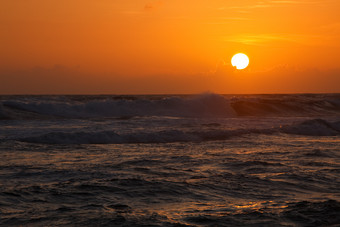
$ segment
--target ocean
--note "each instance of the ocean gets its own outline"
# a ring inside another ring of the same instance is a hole
[[[133,95],[23,96],[0,96],[0,226],[340,226],[340,94],[238,95],[221,95],[208,93],[196,95]]]

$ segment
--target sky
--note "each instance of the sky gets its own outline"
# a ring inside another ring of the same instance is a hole
[[[226,94],[262,93],[327,93],[340,92],[340,0],[239,0],[235,1],[221,0],[22,0],[0,0],[0,94],[187,94],[207,92]],[[249,67],[241,71],[231,67],[231,57],[238,52],[247,54],[250,59]]]

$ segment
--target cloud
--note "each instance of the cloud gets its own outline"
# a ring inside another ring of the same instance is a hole
[[[295,40],[286,35],[278,34],[256,34],[258,35],[252,34],[244,34],[242,35],[234,36],[225,38],[224,40],[228,42],[240,43],[248,45],[263,45],[266,43],[274,41],[287,41],[291,42]]]
[[[318,46],[333,45],[334,41],[332,36],[325,34],[299,34],[274,33],[270,34],[243,34],[232,36],[224,37],[223,40],[227,42],[237,43],[246,44],[244,45],[264,46],[268,45],[274,42],[284,42],[295,43],[300,45],[309,46]]]
[[[202,24],[207,24],[212,25],[210,24],[217,25],[230,24],[231,22],[246,21],[251,20],[252,19],[245,17],[222,17],[218,18],[215,18],[219,21],[213,22],[205,22]]]
[[[259,1],[256,3],[251,5],[235,6],[228,7],[231,9],[242,9],[246,10],[255,9],[267,8],[274,7],[278,7],[282,5],[287,5],[306,4],[318,4],[321,2],[319,1],[315,1],[307,0],[303,1],[303,0],[298,1],[294,0],[269,0],[265,1]]]
[[[264,8],[268,8],[273,6],[269,4],[258,3],[260,4],[251,5],[241,6],[231,6],[230,9],[249,9]]]
[[[318,28],[323,32],[327,32],[331,33],[338,34],[340,33],[340,22],[334,22],[336,23],[331,23],[323,25],[322,25]]]
[[[294,1],[282,0],[274,0],[272,1],[271,2],[271,3],[276,4],[297,4],[302,3],[298,1]]]

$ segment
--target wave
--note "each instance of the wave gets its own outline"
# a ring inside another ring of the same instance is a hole
[[[303,226],[337,226],[340,222],[339,211],[340,213],[340,203],[335,200],[329,200],[322,202],[312,202],[304,201],[296,203],[291,203],[288,207],[284,209],[284,212],[282,212],[282,216],[287,218],[289,220],[293,221],[297,224]]]
[[[5,112],[2,106],[0,106],[0,120],[7,120],[11,118],[5,113]]]
[[[57,132],[49,133],[39,136],[22,138],[18,141],[34,143],[57,144],[115,144],[138,143],[160,143],[183,142],[198,142],[216,140],[225,140],[235,136],[240,136],[251,133],[269,133],[273,130],[262,130],[254,129],[252,130],[228,130],[194,131],[166,130],[154,132],[144,132],[125,134],[119,134],[113,131],[89,132],[76,132],[72,133],[68,132]]]
[[[129,99],[102,99],[86,101],[62,100],[45,100],[41,101],[37,100],[26,100],[22,101],[16,100],[3,101],[2,106],[7,109],[8,114],[14,118],[24,111],[28,114],[28,118],[32,117],[47,116],[53,117],[76,118],[107,117],[138,116],[162,116],[185,117],[230,117],[235,116],[235,113],[231,107],[228,99],[226,99],[222,96],[214,94],[204,94],[192,97],[166,97],[158,99],[143,98]]]
[[[339,226],[340,220],[339,214],[340,210],[340,203],[335,200],[328,200],[326,201],[305,201],[288,203],[288,206],[280,209],[277,209],[276,212],[269,212],[268,207],[261,210],[250,210],[250,209],[239,212],[241,213],[234,214],[230,211],[228,215],[213,215],[209,214],[189,215],[184,220],[190,224],[207,226]]]
[[[226,140],[232,138],[252,134],[264,134],[268,135],[281,133],[298,135],[315,136],[333,136],[340,135],[340,121],[332,123],[321,119],[313,119],[301,123],[274,128],[266,129],[238,129],[232,130],[212,129],[200,131],[194,130],[189,131],[177,130],[165,130],[153,132],[141,132],[121,134],[114,131],[78,132],[56,132],[48,133],[38,136],[21,138],[17,139],[22,142],[52,144],[119,144],[142,143],[160,143],[183,142],[200,142],[218,140]]]
[[[273,95],[225,96],[214,94],[203,94],[194,96],[50,96],[34,97],[30,96],[16,97],[4,99],[0,102],[0,119],[29,119],[62,118],[86,118],[109,117],[115,118],[141,116],[160,116],[183,117],[222,117],[226,118],[230,117],[255,116],[309,116],[332,115],[339,115],[340,111],[340,95],[335,94],[327,95]]]
[[[168,130],[151,133],[146,133],[124,134],[118,134],[113,131],[91,132],[85,132],[67,133],[61,132],[49,133],[41,136],[24,138],[19,140],[25,142],[39,143],[56,144],[114,144],[137,143],[158,143],[177,142],[181,142],[200,141],[204,139],[199,134],[194,132],[188,133],[183,132],[178,130]]]
[[[311,120],[308,120],[298,124],[294,125],[285,126],[281,127],[280,131],[289,134],[303,135],[312,136],[332,136],[339,135],[340,133],[340,121],[332,123],[321,119],[315,119]]]
[[[246,99],[242,98],[237,98],[231,105],[238,116],[310,116],[327,115],[340,114],[340,96],[336,95],[333,96],[319,95],[310,96],[306,95],[284,95],[280,96],[276,95],[262,97],[255,97],[257,98],[250,97]]]

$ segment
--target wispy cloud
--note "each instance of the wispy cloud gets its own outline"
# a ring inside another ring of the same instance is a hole
[[[203,24],[215,24],[217,25],[222,24],[220,25],[225,24],[229,24],[233,22],[242,21],[246,21],[251,20],[250,18],[242,17],[219,17],[221,18],[216,18],[216,21],[212,22],[206,22]]]
[[[306,4],[316,4],[320,3],[320,1],[306,0],[302,0],[298,1],[294,0],[268,0],[266,1],[259,1],[254,4],[250,5],[234,6],[228,7],[231,9],[248,9],[246,10],[253,9],[259,9],[264,8],[277,7],[283,5],[287,5]]]
[[[248,34],[244,34],[242,35],[230,37],[224,39],[225,41],[230,42],[240,43],[248,45],[263,45],[266,43],[273,41],[294,41],[290,38],[286,37],[282,35],[274,34],[266,34],[254,35]]]
[[[302,2],[300,1],[301,2],[297,1],[282,0],[274,0],[272,1],[271,2],[271,3],[276,4],[298,4]]]
[[[242,17],[222,17],[218,19],[225,20],[238,20],[236,21],[243,20],[250,20],[250,18]]]
[[[311,34],[306,35],[298,34],[255,34],[257,35],[251,34],[244,34],[242,35],[235,36],[224,38],[223,39],[224,41],[229,42],[239,43],[247,45],[264,46],[271,44],[269,43],[278,42],[287,42],[296,43],[304,45],[323,45],[329,41],[330,37],[325,35]]]
[[[340,22],[334,22],[336,23],[332,23],[320,26],[319,29],[323,32],[336,33],[340,33]]]
[[[228,7],[231,9],[252,9],[261,8],[265,8],[272,7],[272,5],[268,4],[259,3],[259,4],[252,5],[238,6],[234,6]]]

